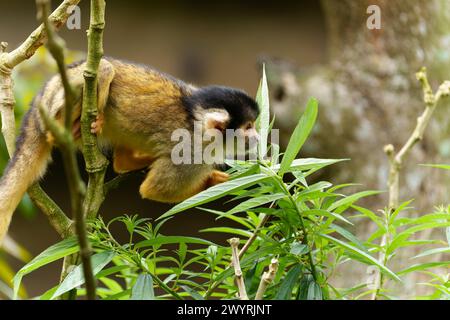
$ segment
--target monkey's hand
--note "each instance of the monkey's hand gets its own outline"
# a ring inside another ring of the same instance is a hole
[[[226,173],[218,170],[214,170],[211,174],[208,181],[208,187],[210,187],[224,182],[228,181],[229,177],[230,176]]]
[[[96,118],[96,119],[91,125],[91,133],[95,134],[97,135],[102,133],[102,129],[104,121],[104,117],[103,113],[99,113]]]

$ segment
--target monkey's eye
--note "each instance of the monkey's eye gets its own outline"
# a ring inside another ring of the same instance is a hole
[[[250,122],[246,124],[245,129],[245,130],[249,130],[253,128],[253,124]]]

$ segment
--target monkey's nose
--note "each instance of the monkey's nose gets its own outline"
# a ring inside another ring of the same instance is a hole
[[[256,130],[256,129],[253,128],[253,129],[248,130],[247,135],[250,140],[255,140],[253,141],[259,142],[260,138],[260,136]]]

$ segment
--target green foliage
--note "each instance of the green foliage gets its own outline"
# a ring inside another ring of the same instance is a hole
[[[434,297],[448,298],[448,278],[429,272],[430,268],[448,266],[448,262],[426,262],[407,267],[397,273],[389,269],[388,262],[400,249],[413,245],[444,244],[440,241],[412,239],[419,231],[445,227],[450,234],[449,209],[440,208],[437,212],[416,218],[402,216],[410,202],[406,202],[395,211],[379,215],[356,205],[360,199],[378,194],[378,191],[363,191],[348,195],[339,192],[351,184],[333,186],[329,181],[314,181],[310,175],[321,169],[344,160],[337,159],[296,158],[312,129],[318,114],[318,102],[311,98],[291,138],[284,155],[277,152],[277,147],[260,146],[258,161],[228,161],[230,181],[212,187],[175,206],[155,221],[131,216],[118,217],[107,223],[100,219],[91,222],[90,242],[96,254],[92,258],[93,272],[100,284],[97,293],[100,298],[109,300],[126,299],[235,299],[237,293],[231,261],[231,249],[226,245],[216,244],[206,239],[162,234],[166,222],[189,208],[197,208],[202,212],[235,225],[210,228],[201,231],[239,235],[242,244],[254,238],[240,259],[243,276],[249,298],[254,298],[263,273],[275,257],[280,265],[274,279],[265,292],[264,299],[351,299],[364,297],[373,291],[363,282],[351,288],[335,288],[331,281],[340,267],[373,266],[381,270],[383,277],[399,282],[401,276],[415,271],[428,272],[432,280],[426,285],[435,289]],[[16,291],[23,276],[44,265],[78,251],[76,241],[69,239],[49,248],[18,272],[15,281]],[[76,287],[79,295],[84,295],[82,272],[77,266],[62,283],[41,295],[41,299],[55,298]],[[263,75],[257,99],[262,110],[258,126],[266,141],[270,125],[267,83]],[[359,240],[351,231],[356,220],[362,217],[370,219],[379,228],[366,240]],[[233,202],[234,207],[226,211],[199,208],[217,200]],[[120,242],[111,230],[113,225],[119,224],[128,232],[128,241]],[[448,242],[445,246],[422,252],[417,259],[448,251]],[[389,233],[389,241],[379,246],[379,240],[385,233]],[[382,250],[387,256],[386,261],[379,261],[377,255]],[[273,150],[270,158],[262,158],[266,150]],[[381,295],[388,296],[383,287]]]

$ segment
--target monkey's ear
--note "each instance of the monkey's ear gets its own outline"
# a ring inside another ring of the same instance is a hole
[[[228,124],[230,120],[230,116],[227,111],[223,110],[213,110],[205,112],[204,116],[204,120],[205,130],[212,129],[216,129],[222,131],[226,129]]]

